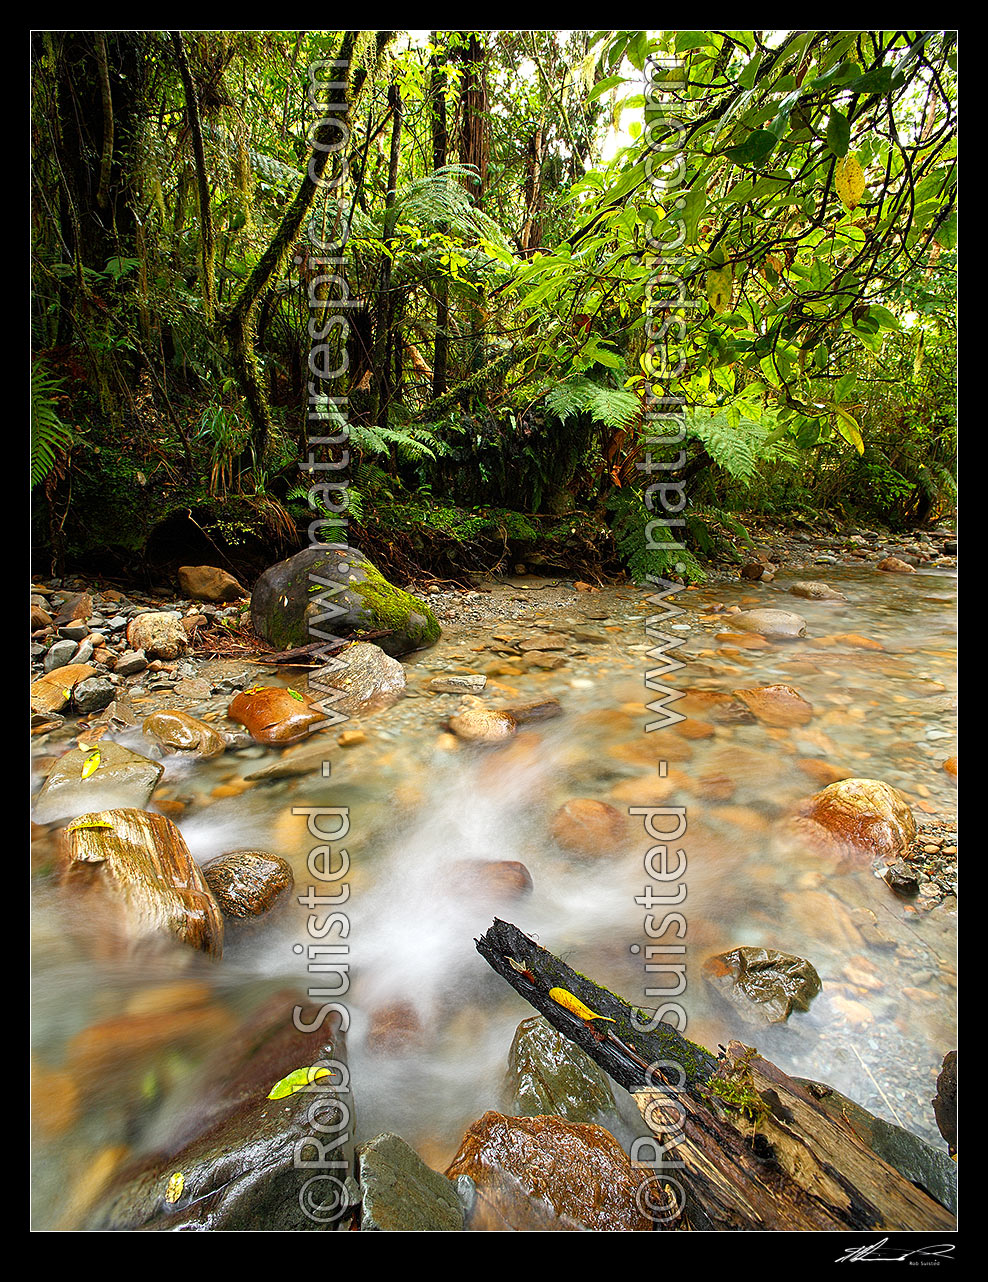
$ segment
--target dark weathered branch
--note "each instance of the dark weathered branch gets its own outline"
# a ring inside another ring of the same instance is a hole
[[[662,1158],[655,1166],[653,1203],[667,1228],[679,1223],[696,1229],[801,1231],[894,1230],[952,1230],[956,1221],[947,1209],[876,1155],[844,1120],[827,1111],[807,1085],[793,1079],[740,1042],[731,1042],[718,1060],[665,1023],[646,1033],[637,1030],[647,1015],[575,971],[510,924],[497,919],[477,943],[477,950],[532,1006],[633,1094]],[[580,1018],[548,995],[551,988],[562,988],[614,1024]]]

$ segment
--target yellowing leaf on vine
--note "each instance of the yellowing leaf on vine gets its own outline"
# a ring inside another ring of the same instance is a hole
[[[86,779],[93,775],[99,767],[101,763],[101,756],[100,752],[97,748],[84,761],[81,773],[81,778]]]
[[[173,1205],[181,1196],[184,1189],[185,1178],[183,1172],[174,1172],[169,1179],[164,1196],[166,1202]]]
[[[859,454],[864,454],[864,443],[860,429],[854,418],[843,408],[835,404],[833,408],[837,417],[836,425],[839,432],[844,439],[856,449]]]
[[[584,1020],[603,1020],[607,1022],[617,1022],[611,1018],[599,1015],[594,1012],[573,994],[562,988],[556,987],[549,990],[549,997],[575,1015]]]
[[[724,267],[709,271],[706,276],[706,295],[712,309],[717,314],[722,314],[730,309],[732,301],[733,283],[733,278],[730,266]]]
[[[294,1070],[276,1083],[268,1094],[267,1099],[280,1099],[289,1096],[306,1087],[322,1077],[330,1075],[328,1069],[316,1066],[312,1066]]]
[[[840,199],[848,211],[852,210],[859,204],[865,189],[865,181],[862,169],[854,153],[849,153],[836,161],[834,175],[835,189]]]

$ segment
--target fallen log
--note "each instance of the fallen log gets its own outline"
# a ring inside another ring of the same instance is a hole
[[[651,1208],[658,1227],[708,1230],[857,1231],[955,1229],[955,1218],[946,1208],[871,1151],[848,1124],[827,1112],[811,1092],[751,1048],[733,1040],[718,1056],[682,1036],[671,1024],[650,1025],[654,1013],[636,1007],[578,973],[509,923],[497,919],[475,945],[491,966],[560,1032],[578,1045],[633,1096],[654,1141],[645,1157],[656,1170]]]

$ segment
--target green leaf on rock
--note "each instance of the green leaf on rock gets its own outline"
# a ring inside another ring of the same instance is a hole
[[[310,1085],[320,1078],[329,1075],[329,1069],[315,1066],[296,1069],[278,1081],[267,1095],[267,1099],[279,1099],[287,1097],[301,1090]]]

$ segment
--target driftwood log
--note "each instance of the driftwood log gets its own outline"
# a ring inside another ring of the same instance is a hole
[[[827,1112],[809,1090],[748,1047],[733,1041],[717,1056],[683,1037],[671,1024],[641,1032],[648,1014],[576,972],[509,923],[497,919],[475,945],[486,961],[556,1028],[574,1042],[632,1094],[656,1143],[643,1158],[655,1162],[657,1219],[663,1227],[708,1230],[950,1231],[956,1227],[952,1213],[872,1152],[847,1125]],[[551,988],[562,988],[610,1022],[582,1019],[548,995]]]

